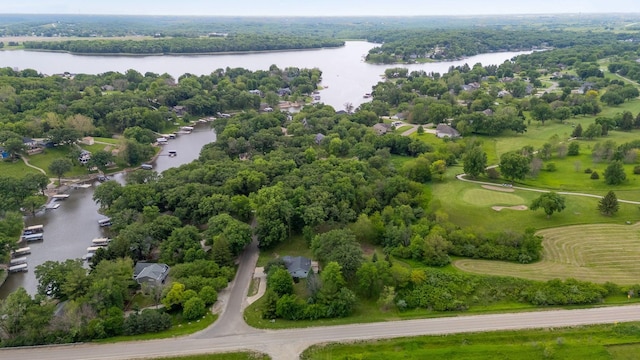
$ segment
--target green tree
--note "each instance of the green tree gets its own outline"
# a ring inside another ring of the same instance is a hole
[[[293,279],[289,272],[285,268],[279,267],[274,267],[270,269],[267,279],[268,288],[272,290],[279,296],[287,294],[293,294]]]
[[[200,318],[206,314],[207,310],[205,303],[202,299],[197,296],[191,298],[184,303],[183,310],[183,316],[188,320],[192,321]]]
[[[445,160],[435,160],[430,166],[430,172],[433,174],[437,174],[440,181],[441,180],[442,181],[447,169],[447,165]]]
[[[576,138],[580,138],[581,137],[583,133],[583,129],[581,125],[582,124],[577,124],[572,133],[572,137]]]
[[[73,272],[82,271],[86,275],[86,269],[83,268],[82,260],[78,259],[70,259],[63,262],[47,261],[40,265],[36,266],[35,271],[36,278],[38,282],[38,287],[37,289],[39,294],[49,296],[56,299],[65,300],[72,294],[66,294],[63,290],[63,286],[67,281],[71,281],[70,277]]]
[[[563,211],[566,207],[565,202],[565,197],[561,196],[554,192],[549,192],[543,194],[537,198],[533,200],[529,208],[534,211],[541,208],[543,209],[548,218],[555,212],[559,212]]]
[[[26,149],[26,147],[23,142],[22,139],[18,138],[10,138],[4,142],[4,148],[9,154],[11,158],[18,158],[22,152],[23,153]]]
[[[54,175],[58,177],[58,182],[59,184],[63,175],[71,170],[73,165],[71,160],[63,158],[58,158],[53,160],[50,164],[48,168]]]
[[[335,229],[314,237],[311,244],[311,249],[315,257],[324,263],[335,262],[341,267],[345,277],[349,279],[353,277],[363,260],[363,253],[361,247],[357,242],[353,233],[347,229]]]
[[[513,152],[509,152],[511,153],[506,153],[501,156],[500,166],[500,170],[503,176],[511,181],[524,179],[526,175],[529,171],[530,163],[530,159],[526,156]]]
[[[609,191],[598,203],[598,209],[603,215],[610,216],[616,213],[619,209],[619,204],[616,196],[613,191]]]
[[[95,202],[99,204],[101,208],[108,208],[119,198],[122,193],[122,185],[114,180],[110,180],[101,184],[96,188],[92,197]]]
[[[32,195],[25,198],[22,203],[24,209],[30,213],[35,216],[35,213],[45,204],[47,200],[46,196],[38,195]]]
[[[103,173],[106,171],[107,167],[114,159],[113,155],[109,152],[103,150],[99,150],[92,154],[91,158],[88,163],[90,167],[95,167],[99,169]]]
[[[605,183],[608,185],[619,185],[623,183],[626,179],[626,174],[622,162],[618,160],[615,160],[608,165],[604,172]]]
[[[484,174],[487,164],[487,156],[485,152],[478,146],[474,146],[463,155],[463,171],[467,174],[473,178],[477,178],[480,174]]]
[[[574,142],[570,142],[568,148],[568,155],[571,156],[575,156],[579,155],[580,151],[580,146],[578,142],[572,141]]]
[[[180,307],[183,302],[183,298],[185,289],[185,285],[178,282],[174,282],[170,289],[162,300],[163,304],[167,310],[171,310]]]

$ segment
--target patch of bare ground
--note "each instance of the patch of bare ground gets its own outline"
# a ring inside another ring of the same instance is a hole
[[[518,205],[514,206],[492,206],[492,209],[496,211],[500,211],[504,209],[522,211],[526,210],[529,208],[525,205]]]

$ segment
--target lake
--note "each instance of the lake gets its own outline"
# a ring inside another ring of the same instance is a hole
[[[323,73],[322,85],[327,89],[321,90],[321,102],[332,106],[337,110],[344,109],[344,103],[351,103],[356,107],[368,100],[363,98],[363,94],[372,92],[372,87],[380,81],[385,69],[392,67],[404,67],[413,70],[444,73],[452,66],[480,63],[484,65],[499,64],[516,56],[531,52],[508,52],[483,54],[456,61],[405,65],[377,65],[365,63],[362,58],[377,44],[363,41],[347,41],[345,46],[338,48],[275,52],[214,55],[129,56],[74,55],[65,53],[39,52],[21,50],[11,51],[0,51],[0,67],[9,67],[21,69],[32,68],[43,74],[53,74],[66,72],[96,74],[112,71],[124,72],[129,69],[134,69],[142,73],[151,72],[160,74],[167,73],[177,79],[186,72],[197,75],[209,74],[218,69],[241,67],[251,70],[266,70],[274,64],[282,69],[286,67],[319,68]]]

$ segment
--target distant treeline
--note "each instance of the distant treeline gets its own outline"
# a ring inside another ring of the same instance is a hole
[[[33,49],[57,51],[64,51],[74,53],[119,54],[123,53],[136,54],[170,54],[203,53],[235,52],[250,51],[269,51],[303,49],[344,46],[344,41],[334,39],[313,37],[279,36],[249,35],[239,35],[233,36],[229,35],[225,37],[205,38],[169,38],[142,40],[83,40],[52,42],[40,42],[36,41],[23,43],[26,49]]]
[[[608,44],[625,40],[634,39],[635,34],[623,33],[579,31],[573,32],[565,31],[513,30],[473,29],[463,29],[461,30],[421,30],[383,31],[371,34],[368,39],[373,42],[384,43],[380,47],[372,48],[367,56],[368,61],[376,63],[392,63],[414,61],[425,59],[443,60],[475,55],[482,53],[504,51],[530,50],[536,47],[545,47],[564,48],[579,45],[586,46]]]

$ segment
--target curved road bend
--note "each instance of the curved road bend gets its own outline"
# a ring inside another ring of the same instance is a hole
[[[192,337],[107,344],[80,344],[63,346],[4,349],[0,350],[0,358],[15,360],[31,360],[36,359],[59,360],[77,359],[90,360],[106,360],[142,358],[244,350],[254,350],[267,353],[275,359],[297,359],[301,351],[313,344],[326,342],[440,334],[569,326],[630,321],[640,321],[640,305],[571,310],[558,310],[535,312],[466,316],[402,321],[282,330],[257,330],[243,334],[235,334],[208,339],[201,339]]]

